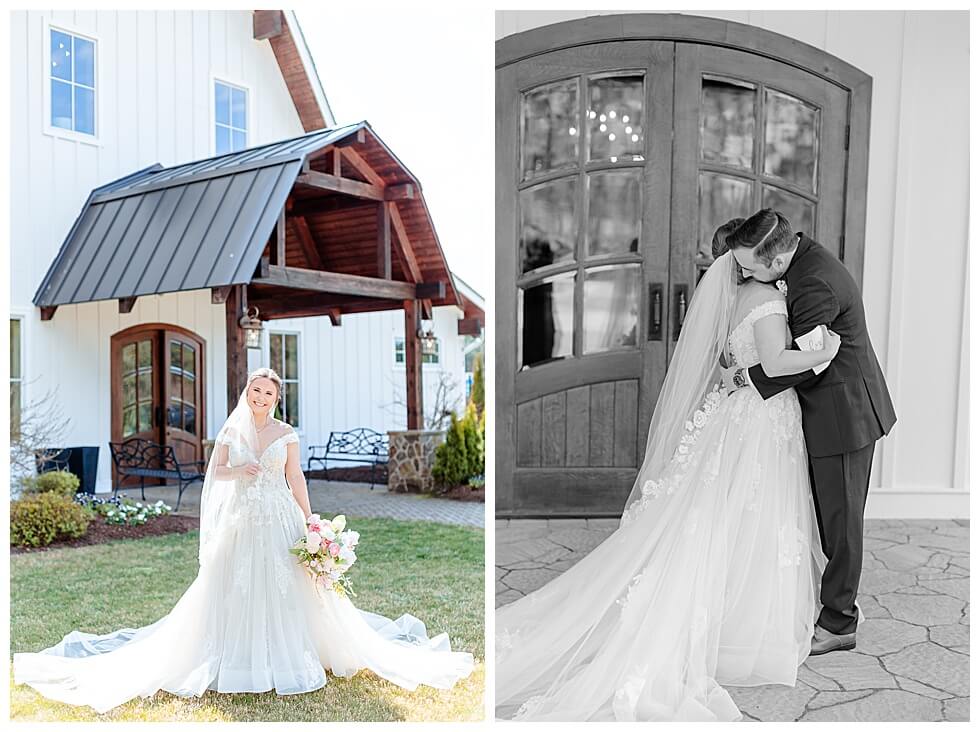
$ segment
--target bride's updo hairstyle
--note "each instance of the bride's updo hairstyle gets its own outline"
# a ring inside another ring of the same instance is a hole
[[[248,376],[246,386],[246,390],[250,387],[253,381],[259,378],[265,378],[271,380],[276,386],[277,394],[276,396],[277,402],[281,400],[282,392],[282,378],[271,368],[262,367],[251,372]]]
[[[717,259],[730,249],[726,238],[745,222],[745,218],[733,218],[720,226],[714,233],[712,241],[712,255],[713,259]]]

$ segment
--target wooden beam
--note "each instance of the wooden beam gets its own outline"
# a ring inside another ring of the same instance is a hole
[[[247,304],[246,285],[235,285],[225,303],[226,329],[226,371],[227,411],[229,415],[236,406],[240,395],[245,386],[247,375],[247,358],[245,342],[245,333],[239,322]]]
[[[415,288],[416,294],[416,298],[421,299],[421,298],[442,299],[446,298],[446,289],[444,281],[429,283],[418,283]]]
[[[341,159],[340,149],[335,147],[331,150],[330,157],[330,169],[333,175],[340,177],[342,173],[341,166],[342,157]],[[309,171],[308,167],[304,172],[304,173]]]
[[[384,201],[384,188],[355,180],[310,170],[312,171],[298,175],[296,180],[297,184],[371,200]]]
[[[221,287],[213,287],[211,291],[211,300],[212,304],[224,304],[227,300],[232,290],[232,286],[223,286]]]
[[[334,311],[339,315],[403,309],[403,300],[382,299],[341,296],[308,291],[301,295],[279,296],[273,293],[255,294],[254,285],[250,285],[248,302],[259,309],[263,321],[286,318],[330,316],[330,311]],[[283,291],[277,288],[277,293]]]
[[[302,249],[309,268],[316,270],[323,270],[324,266],[308,223],[304,216],[292,216],[289,220],[296,235]]]
[[[465,318],[457,320],[457,335],[465,335],[478,336],[481,331],[481,321],[477,318]]]
[[[382,187],[386,186],[384,179],[368,164],[366,160],[352,148],[348,146],[339,148],[342,157],[370,183],[377,186]]]
[[[414,300],[406,300],[403,305],[404,311],[406,387],[407,430],[423,430],[423,402],[421,352],[421,345],[418,333],[420,324],[419,320],[418,303]]]
[[[380,201],[377,205],[377,242],[378,276],[386,280],[391,280],[392,276],[391,243],[391,210],[393,204]]]
[[[41,306],[40,308],[42,321],[48,321],[52,320],[56,311],[59,306]]]
[[[328,315],[333,326],[338,327],[341,325],[341,311],[336,308],[332,308],[327,311],[327,315]]]
[[[130,296],[132,297],[127,297],[119,298],[118,303],[118,312],[122,314],[131,313],[137,299],[138,298]]]
[[[419,300],[421,313],[421,318],[425,320],[433,320],[433,308],[431,300],[432,299],[424,298]]]
[[[366,140],[366,136],[364,128],[357,129],[357,131],[335,143],[335,147],[344,147],[356,144],[363,144]]]
[[[278,266],[286,266],[286,239],[285,216],[285,211],[283,208],[279,213],[276,224],[274,256],[270,256],[270,264],[274,264]]]
[[[279,10],[253,10],[253,39],[258,40],[263,40],[279,36],[283,30],[283,13]]]
[[[269,276],[270,266],[270,259],[266,256],[261,256],[253,275],[253,279],[261,279]]]
[[[254,279],[252,283],[339,294],[367,297],[404,300],[415,299],[417,286],[411,283],[332,272],[311,270],[292,267],[269,266],[269,275]]]
[[[414,184],[406,183],[387,186],[385,189],[385,200],[392,201],[397,200],[414,199],[416,192]]]
[[[396,205],[390,205],[390,212],[391,221],[398,253],[406,273],[413,282],[422,282],[422,275],[403,221]]]

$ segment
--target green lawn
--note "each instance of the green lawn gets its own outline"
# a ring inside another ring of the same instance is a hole
[[[449,632],[454,650],[472,651],[478,660],[476,671],[448,692],[422,687],[410,693],[365,671],[351,680],[329,676],[326,688],[308,694],[280,697],[274,693],[229,695],[209,692],[199,699],[181,699],[161,691],[149,699],[138,698],[101,716],[87,707],[75,707],[50,701],[25,686],[11,685],[11,719],[22,721],[400,721],[478,720],[483,718],[484,667],[484,555],[482,530],[431,523],[350,517],[350,526],[362,533],[357,562],[352,572],[358,607],[394,617],[408,611],[424,621],[430,633]],[[149,624],[168,612],[197,574],[198,535],[193,533],[12,556],[10,582],[11,652],[36,651],[54,644],[74,628],[97,633]]]

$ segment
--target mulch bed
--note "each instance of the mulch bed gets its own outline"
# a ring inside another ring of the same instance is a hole
[[[199,517],[169,514],[152,519],[145,524],[136,526],[106,524],[102,519],[96,519],[91,522],[85,535],[77,539],[58,541],[44,547],[28,547],[10,546],[10,554],[34,553],[62,547],[74,547],[101,544],[121,539],[133,539],[177,533],[185,533],[199,528]]]
[[[465,502],[485,502],[485,487],[478,488],[474,488],[467,485],[461,485],[453,488],[447,492],[437,494],[438,498],[443,498]]]
[[[326,480],[340,482],[370,483],[370,466],[352,466],[354,467],[331,468],[327,470],[317,470],[307,471],[305,474],[308,479]],[[467,485],[455,486],[445,493],[436,493],[436,497],[467,502],[485,502],[485,488],[476,489]],[[379,468],[375,477],[376,481],[375,485],[381,486],[386,485],[387,479],[385,471]]]

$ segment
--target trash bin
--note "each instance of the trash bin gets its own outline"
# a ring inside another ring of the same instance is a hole
[[[39,454],[36,460],[39,473],[64,469],[78,477],[80,482],[78,491],[95,495],[98,464],[99,446],[78,446],[69,448],[53,449],[48,449]]]

